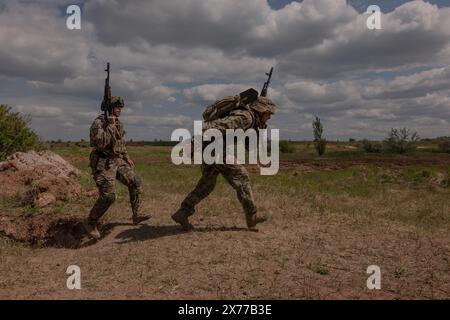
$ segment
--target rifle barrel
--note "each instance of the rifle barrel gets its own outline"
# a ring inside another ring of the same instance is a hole
[[[264,83],[263,88],[260,95],[265,97],[266,95],[267,97],[267,93],[271,78],[273,70],[273,68],[272,66],[270,70],[268,74],[267,72],[266,74],[268,77],[267,81]]]

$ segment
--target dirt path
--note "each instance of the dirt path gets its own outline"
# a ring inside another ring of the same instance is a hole
[[[227,217],[197,217],[193,220],[197,228],[194,232],[184,232],[170,222],[167,216],[156,217],[150,224],[132,226],[127,222],[106,224],[102,230],[106,235],[101,241],[77,250],[45,248],[19,255],[9,255],[2,264],[4,268],[0,281],[0,298],[97,298],[218,299],[222,298],[255,299],[305,298],[310,299],[373,298],[377,299],[416,298],[450,298],[450,240],[442,235],[428,236],[421,235],[412,228],[406,228],[387,222],[382,225],[355,225],[355,221],[334,216],[317,216],[287,221],[280,215],[276,215],[273,221],[261,227],[259,232],[250,232],[244,228],[241,214],[236,212]],[[83,290],[72,291],[65,288],[66,275],[65,268],[72,264],[79,265],[82,271]],[[366,267],[374,264],[380,266],[382,273],[382,290],[369,291],[366,286]]]
[[[397,168],[407,166],[450,166],[450,158],[446,155],[441,155],[441,156],[417,158],[381,158],[377,157],[369,158],[330,158],[316,159],[294,160],[284,160],[280,161],[280,168],[288,170],[289,169],[301,168],[313,170],[338,170],[354,166],[371,165],[382,167],[386,167]]]
[[[389,210],[395,203],[396,212],[421,210],[425,218],[431,211],[438,219],[448,207],[445,203],[437,209],[431,205],[409,208],[418,204],[407,198],[407,189],[390,193],[391,203],[386,204],[383,197],[370,199],[302,192],[297,194],[264,192],[255,188],[258,205],[274,211],[274,220],[261,226],[259,232],[248,232],[239,204],[230,189],[224,194],[216,193],[200,204],[192,220],[197,230],[184,233],[169,217],[181,201],[184,194],[173,192],[147,198],[145,204],[155,215],[148,223],[137,226],[130,225],[128,204],[115,204],[106,216],[101,230],[104,236],[100,241],[86,241],[79,222],[86,214],[74,215],[63,213],[59,216],[11,217],[0,216],[0,233],[13,241],[0,237],[1,260],[0,285],[0,299],[16,299],[129,298],[138,299],[381,299],[450,298],[450,233],[445,225],[427,232],[401,220],[387,219]],[[307,168],[311,170],[336,169],[354,165],[367,164],[395,166],[431,164],[445,166],[450,164],[446,157],[435,159],[340,159],[307,160],[281,163],[283,167]],[[66,268],[74,264],[81,268],[82,290],[68,290]],[[365,284],[369,275],[365,272],[371,264],[381,268],[381,290],[369,290]],[[404,205],[396,206],[399,201],[404,201]]]
[[[450,166],[450,155],[446,154],[434,154],[414,158],[409,156],[388,158],[380,156],[348,158],[344,157],[330,158],[324,157],[320,159],[280,160],[280,168],[284,170],[295,169],[301,168],[311,170],[336,170],[343,169],[354,166],[369,165],[397,168],[405,166]],[[159,162],[165,162],[170,163],[171,161],[170,157],[166,156],[137,156],[134,161],[151,165],[151,164]],[[85,161],[86,157],[72,156],[66,156],[63,158],[72,163],[76,162]],[[259,170],[256,166],[252,165],[247,166],[251,169]]]

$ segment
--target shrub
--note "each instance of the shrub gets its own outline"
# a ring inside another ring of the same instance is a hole
[[[370,153],[380,153],[382,150],[382,145],[380,142],[370,141],[365,139],[365,140],[362,141],[362,148],[365,152]]]
[[[416,143],[419,139],[417,132],[411,133],[409,129],[405,128],[398,129],[392,128],[387,138],[383,142],[384,147],[387,152],[403,154],[407,152],[413,152],[416,148]]]
[[[294,146],[288,141],[286,140],[281,140],[279,144],[281,154],[282,153],[293,153],[295,150]]]
[[[31,121],[30,117],[21,114],[17,112],[12,112],[10,107],[4,105],[0,105],[0,161],[5,159],[9,155],[18,151],[27,151],[38,146],[39,144],[39,137],[34,131],[29,128],[30,121]]]
[[[450,140],[443,140],[439,142],[438,147],[438,151],[444,153],[450,153]]]

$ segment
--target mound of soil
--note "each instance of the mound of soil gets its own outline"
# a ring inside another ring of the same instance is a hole
[[[0,216],[0,234],[15,241],[31,245],[36,245],[46,247],[69,248],[75,249],[90,244],[91,240],[88,240],[84,228],[80,219],[75,217],[54,218],[46,215],[39,215],[35,216],[20,216],[16,217],[8,216]]]
[[[0,183],[3,187],[0,190],[0,195],[7,196],[19,195],[24,205],[29,204],[33,204],[39,207],[44,207],[53,203],[58,200],[66,200],[79,197],[82,193],[82,190],[78,178],[82,173],[58,155],[49,151],[44,151],[38,152],[33,151],[25,153],[18,152],[8,157],[6,161],[0,163]]]

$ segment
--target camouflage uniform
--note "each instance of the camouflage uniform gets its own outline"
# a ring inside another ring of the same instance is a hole
[[[188,194],[186,198],[182,201],[180,209],[171,217],[186,229],[194,228],[189,223],[187,218],[195,213],[195,206],[212,192],[215,186],[218,175],[221,174],[225,179],[234,189],[246,215],[247,223],[248,227],[254,227],[257,210],[254,200],[248,173],[243,165],[233,164],[207,164],[203,163],[201,166],[202,175],[193,191]],[[235,110],[231,112],[228,116],[212,121],[206,123],[206,129],[218,129],[225,136],[226,129],[241,129],[246,130],[252,128],[256,129],[263,128],[264,124],[261,121],[260,117],[263,112],[268,112],[273,114],[275,111],[275,105],[267,98],[263,97],[259,97],[257,103],[249,107]]]
[[[99,191],[99,197],[90,212],[88,220],[94,226],[116,199],[115,178],[128,187],[130,201],[133,214],[133,218],[138,217],[140,206],[141,182],[128,162],[129,158],[125,145],[124,136],[124,129],[122,123],[116,118],[114,125],[110,124],[105,127],[105,120],[103,115],[99,115],[94,121],[90,129],[90,144],[93,149],[90,155],[90,165],[94,179]]]

